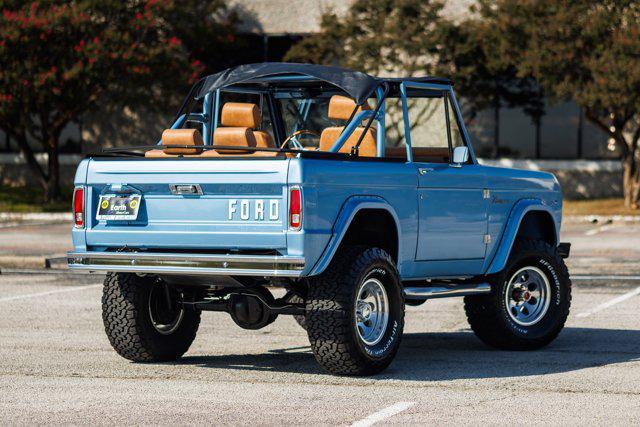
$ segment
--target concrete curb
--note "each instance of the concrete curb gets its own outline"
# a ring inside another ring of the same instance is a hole
[[[0,221],[70,221],[74,218],[71,212],[61,212],[49,213],[45,212],[41,213],[35,212],[22,213],[6,212],[0,212]]]
[[[66,256],[54,255],[45,256],[43,255],[36,255],[38,256],[28,255],[23,256],[17,255],[2,255],[0,258],[0,270],[11,269],[58,269],[67,268],[66,260]]]
[[[567,215],[563,217],[563,223],[601,223],[610,223],[614,222],[618,223],[622,222],[627,223],[640,223],[640,215]]]
[[[67,276],[74,275],[72,276],[82,275],[103,276],[107,273],[101,272],[78,271],[66,269],[47,269],[13,268],[5,268],[3,267],[0,271],[0,275],[32,275],[36,274],[41,275],[62,275]]]

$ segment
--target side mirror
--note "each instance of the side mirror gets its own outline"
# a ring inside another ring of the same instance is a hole
[[[469,151],[468,147],[464,146],[459,146],[454,148],[453,153],[453,160],[451,166],[457,167],[461,167],[461,165],[467,162],[469,157]]]

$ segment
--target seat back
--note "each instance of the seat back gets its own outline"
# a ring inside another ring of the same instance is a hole
[[[350,98],[339,95],[335,95],[330,98],[328,113],[328,119],[348,121],[357,104]],[[326,128],[322,131],[319,144],[319,151],[329,151],[338,139],[345,128],[344,126],[336,126]],[[359,147],[359,154],[366,157],[375,157],[377,152],[376,135],[374,128],[369,128],[366,133]],[[353,146],[356,145],[360,137],[364,132],[365,127],[358,125],[338,152],[345,153],[350,153]],[[370,110],[369,105],[365,103],[363,106],[359,106],[356,114],[364,110]]]
[[[214,131],[213,146],[264,147],[271,148],[275,147],[273,140],[270,135],[266,132],[255,130],[260,127],[262,118],[261,110],[256,104],[252,103],[226,102],[221,110],[220,126]],[[258,155],[259,152],[217,149],[215,150],[221,154],[254,154]]]
[[[215,131],[213,137],[213,146],[242,147],[264,147],[271,148],[275,147],[272,137],[267,132],[253,130],[260,127],[262,117],[260,109],[256,104],[228,102],[224,104],[221,112],[220,125]],[[168,129],[163,132],[162,139],[162,146],[169,146],[175,145],[184,146],[194,146],[194,148],[184,147],[163,147],[163,149],[150,150],[145,153],[145,157],[162,157],[189,156],[216,157],[220,155],[236,155],[275,156],[279,153],[271,152],[256,152],[249,150],[234,150],[228,149],[202,150],[203,140],[201,133],[196,129]]]
[[[203,139],[201,133],[196,129],[167,129],[163,132],[161,141],[163,146],[163,149],[150,150],[145,153],[145,157],[168,157],[184,155],[196,155],[202,153]],[[170,147],[173,146],[192,146],[195,148],[181,147]]]

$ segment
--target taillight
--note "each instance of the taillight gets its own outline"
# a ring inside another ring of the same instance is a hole
[[[84,187],[77,187],[74,189],[73,200],[73,211],[75,227],[78,228],[83,228],[85,221],[84,209],[85,211],[84,192]]]
[[[302,219],[302,200],[301,191],[299,187],[295,187],[290,190],[289,211],[289,225],[290,229],[297,230],[301,229]]]

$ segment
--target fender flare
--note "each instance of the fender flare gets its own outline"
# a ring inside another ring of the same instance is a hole
[[[548,213],[551,217],[554,224],[555,242],[557,245],[559,241],[559,224],[556,216],[551,208],[543,203],[540,199],[522,199],[515,203],[511,211],[494,256],[485,274],[492,274],[500,272],[506,264],[517,235],[522,220],[527,213],[534,211],[540,211]]]
[[[400,258],[401,236],[400,222],[396,213],[392,206],[383,198],[376,196],[351,196],[346,200],[337,216],[332,229],[332,234],[330,239],[322,254],[308,275],[311,276],[320,274],[325,270],[332,260],[353,220],[358,212],[364,209],[381,209],[387,211],[392,217],[396,226],[398,238],[398,255]]]

